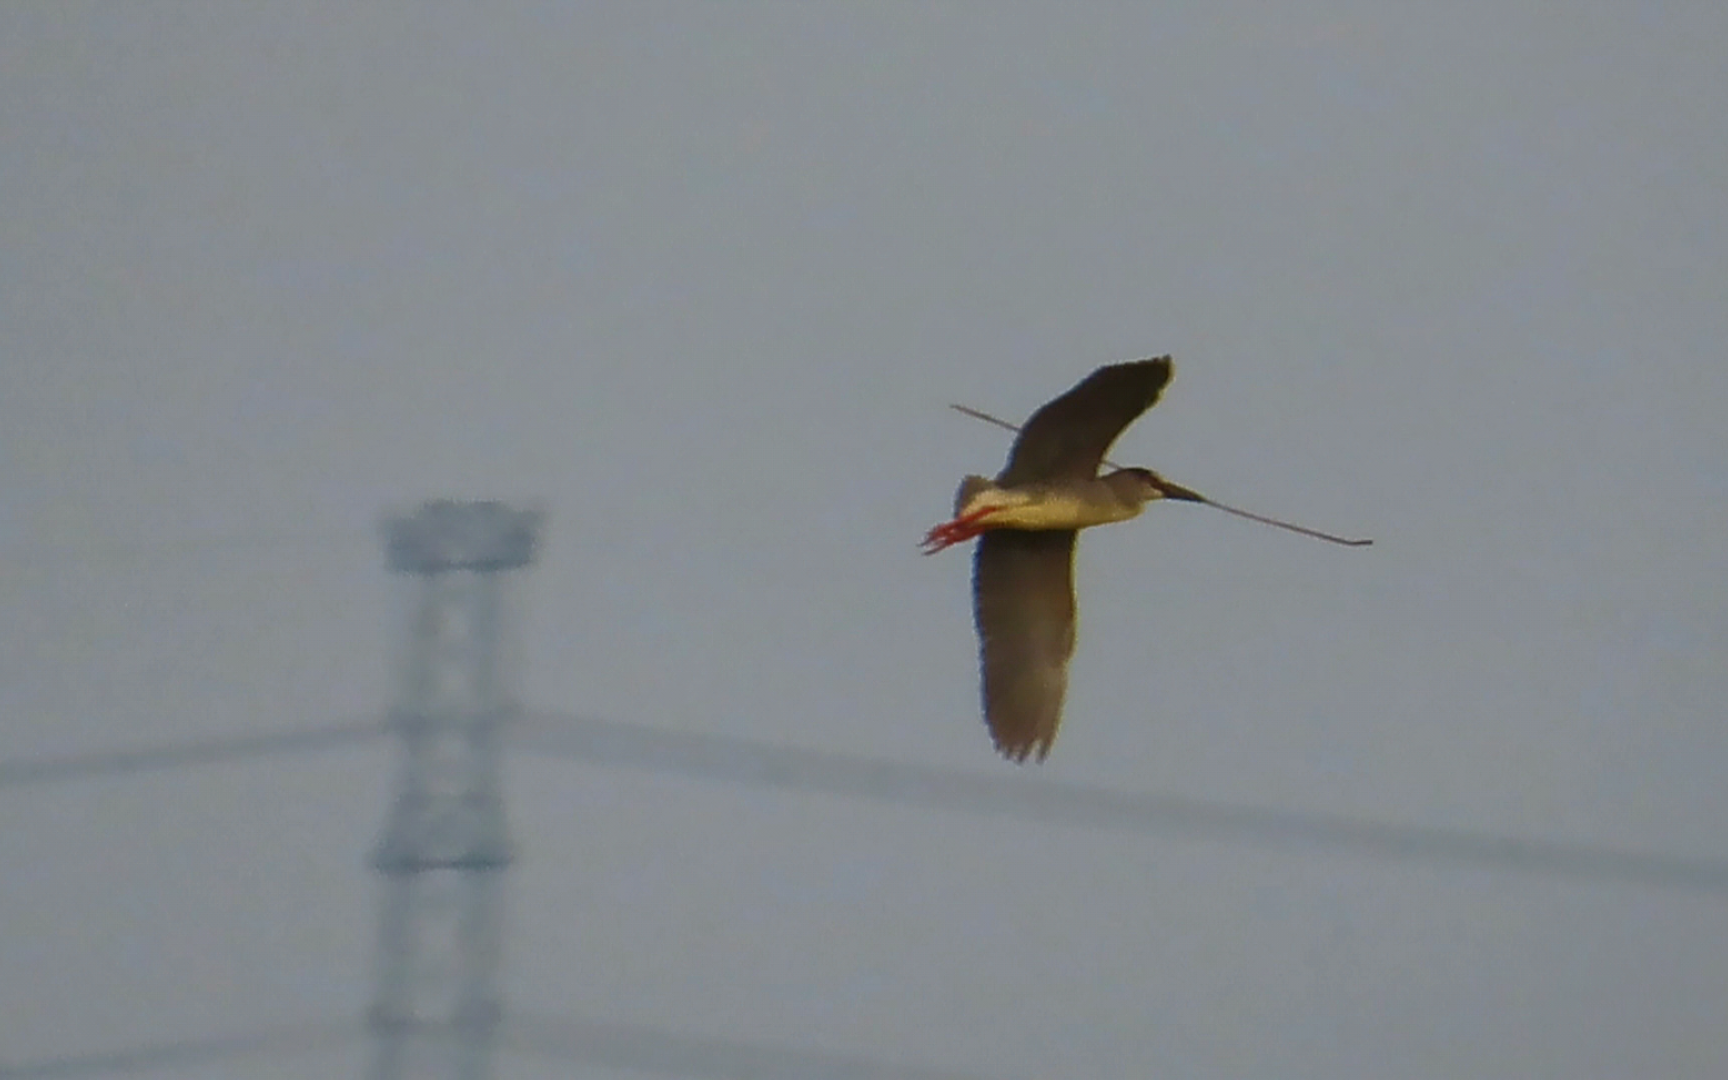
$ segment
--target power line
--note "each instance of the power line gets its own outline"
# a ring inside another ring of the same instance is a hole
[[[574,715],[536,712],[523,715],[514,739],[530,752],[750,786],[836,795],[964,813],[1017,817],[1049,825],[1217,840],[1268,847],[1305,846],[1371,858],[1470,865],[1582,880],[1614,881],[1682,891],[1728,894],[1728,862],[1348,817],[1175,796],[1116,792],[1023,777],[1008,778],[769,743],[733,736],[674,731]],[[0,761],[0,788],[211,764],[279,753],[308,752],[371,740],[387,730],[384,719],[365,718],[309,729],[209,739],[174,745],[105,751],[34,761]]]
[[[794,1048],[772,1043],[677,1033],[645,1026],[512,1011],[505,1019],[505,1041],[509,1050],[528,1056],[664,1076],[740,1080],[982,1080],[980,1074],[897,1064],[873,1058]],[[192,1067],[240,1057],[304,1053],[338,1048],[366,1037],[365,1026],[352,1021],[330,1021],[240,1035],[152,1043],[99,1053],[0,1067],[0,1080],[61,1080]]]
[[[147,1071],[204,1064],[229,1058],[282,1053],[301,1053],[332,1048],[359,1039],[364,1033],[362,1026],[352,1021],[311,1023],[252,1034],[146,1044],[116,1051],[21,1065],[0,1065],[0,1080],[50,1080]]]
[[[895,1064],[878,1059],[794,1048],[771,1043],[675,1033],[643,1026],[512,1012],[506,1021],[505,1040],[512,1052],[594,1066],[671,1077],[712,1078],[716,1080],[981,1080],[980,1074]]]
[[[119,774],[154,771],[231,761],[250,757],[293,752],[305,752],[370,740],[386,731],[383,719],[366,718],[306,729],[220,737],[162,746],[125,748],[31,761],[0,761],[0,788],[22,785],[76,780]]]
[[[580,716],[538,713],[523,718],[532,727],[518,741],[532,752],[756,787],[836,795],[963,813],[1016,817],[1054,826],[1195,838],[1279,848],[1300,846],[1374,859],[1465,865],[1582,880],[1629,883],[1665,889],[1728,895],[1728,862],[1618,850],[1596,846],[1220,802],[1181,796],[1123,793],[1022,777],[1010,778],[775,744],[734,736],[674,731]]]

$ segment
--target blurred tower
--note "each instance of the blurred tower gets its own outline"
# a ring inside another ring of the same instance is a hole
[[[541,514],[490,502],[433,501],[385,524],[389,569],[415,578],[391,724],[401,743],[401,763],[395,799],[372,863],[384,881],[376,991],[369,1019],[374,1036],[372,1080],[486,1080],[500,1017],[498,986],[502,874],[511,859],[499,775],[500,730],[515,706],[501,659],[504,572],[525,567],[532,561]]]

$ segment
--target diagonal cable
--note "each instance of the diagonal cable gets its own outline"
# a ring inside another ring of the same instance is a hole
[[[1728,862],[1357,818],[1175,796],[1116,792],[1017,776],[1003,777],[762,742],[735,736],[667,730],[588,717],[535,713],[525,716],[514,740],[527,751],[585,760],[603,766],[632,768],[765,788],[844,796],[953,812],[1016,817],[1056,826],[1204,839],[1275,848],[1305,847],[1376,859],[1465,865],[1584,880],[1630,883],[1666,889],[1728,895]]]
[[[231,1058],[268,1054],[299,1053],[329,1049],[354,1041],[365,1034],[363,1026],[353,1021],[326,1021],[249,1034],[153,1043],[100,1053],[25,1064],[0,1064],[0,1080],[60,1080],[195,1066]]]
[[[385,720],[374,717],[346,721],[320,727],[208,738],[158,746],[125,748],[34,760],[0,760],[0,788],[178,768],[237,760],[251,757],[322,750],[334,746],[367,741],[386,732]]]

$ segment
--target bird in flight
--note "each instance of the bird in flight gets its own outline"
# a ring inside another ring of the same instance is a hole
[[[1201,503],[1250,519],[1341,544],[1360,547],[1372,541],[1346,539],[1220,504],[1143,468],[1114,466],[1104,456],[1121,432],[1158,400],[1173,371],[1170,356],[1102,366],[1062,395],[1040,407],[1021,428],[964,405],[952,408],[1018,433],[1005,467],[993,480],[974,475],[965,477],[957,492],[953,519],[930,528],[922,544],[927,555],[977,536],[973,575],[974,619],[980,640],[981,688],[985,721],[998,752],[1016,763],[1047,758],[1059,726],[1075,632],[1073,557],[1079,529],[1133,519],[1158,498]],[[1098,476],[1100,464],[1112,471]]]

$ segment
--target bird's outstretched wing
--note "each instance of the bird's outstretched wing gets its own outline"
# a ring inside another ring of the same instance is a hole
[[[1075,643],[1075,607],[1072,566],[1077,533],[1073,530],[1025,531],[1003,529],[986,532],[977,541],[974,568],[974,615],[979,636],[984,716],[997,749],[1008,759],[1021,763],[1033,752],[1040,761],[1049,753],[1059,726],[1067,679],[1067,666]]]
[[[996,482],[1005,486],[1037,481],[1093,477],[1113,441],[1133,421],[1157,401],[1173,370],[1170,356],[1102,366],[1065,393],[1038,409],[1024,425]]]

